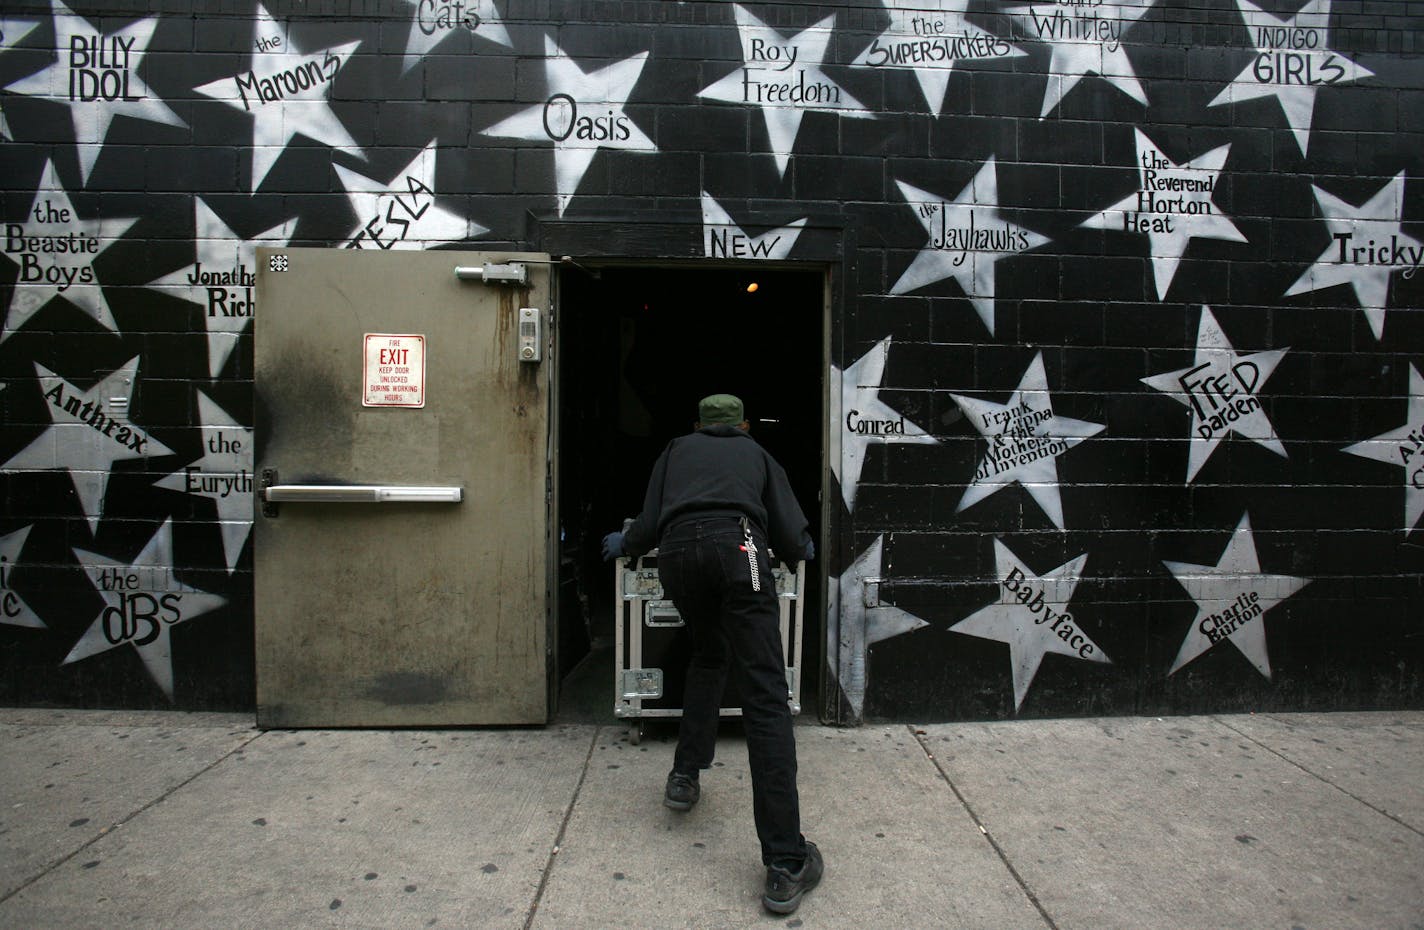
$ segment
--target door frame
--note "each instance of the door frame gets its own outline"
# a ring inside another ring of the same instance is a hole
[[[644,258],[597,255],[563,256],[554,260],[556,267],[549,284],[551,297],[550,328],[555,343],[548,357],[555,367],[551,370],[550,457],[547,468],[551,485],[548,497],[551,529],[561,513],[561,491],[559,484],[562,379],[559,375],[558,321],[563,313],[562,279],[565,274],[581,274],[604,268],[715,271],[781,270],[819,273],[821,278],[819,368],[822,379],[818,493],[819,523],[815,545],[819,557],[808,566],[806,582],[818,592],[819,610],[816,617],[801,616],[803,651],[808,640],[816,643],[809,657],[802,655],[801,706],[810,707],[811,699],[805,694],[807,661],[817,661],[818,717],[822,722],[836,722],[823,711],[839,704],[838,690],[830,675],[832,657],[825,654],[829,601],[827,557],[831,552],[838,512],[831,504],[840,500],[829,455],[838,451],[839,435],[832,432],[831,411],[832,322],[836,317],[837,304],[844,301],[845,264],[838,261],[741,261],[701,258]],[[559,693],[557,645],[561,612],[559,542],[556,530],[549,533],[549,674],[551,715],[557,712]]]

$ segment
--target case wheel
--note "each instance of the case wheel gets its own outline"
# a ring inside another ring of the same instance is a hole
[[[630,744],[636,746],[641,743],[643,732],[643,723],[640,721],[629,724],[628,739]]]

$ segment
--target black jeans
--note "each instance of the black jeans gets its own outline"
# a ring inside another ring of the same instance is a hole
[[[740,520],[724,517],[685,520],[669,528],[659,542],[658,565],[662,586],[686,623],[692,646],[673,770],[694,776],[713,762],[721,698],[731,659],[737,670],[753,790],[754,814],[764,864],[800,864],[806,853],[800,829],[796,754],[775,586],[764,536],[753,528],[761,591],[755,591]]]

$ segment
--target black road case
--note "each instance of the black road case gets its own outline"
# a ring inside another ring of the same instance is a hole
[[[640,742],[645,718],[680,718],[690,645],[685,626],[673,603],[664,597],[657,570],[657,549],[635,560],[625,557],[617,559],[615,603],[620,615],[615,624],[615,716],[630,721],[629,738],[633,744]],[[793,715],[801,712],[799,697],[803,627],[801,593],[805,579],[805,561],[799,561],[789,570],[776,561],[773,571],[779,607],[781,635],[787,672],[788,700]],[[738,716],[742,713],[733,673],[729,675],[720,710],[720,716]]]

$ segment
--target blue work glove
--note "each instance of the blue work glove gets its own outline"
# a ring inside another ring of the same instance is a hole
[[[808,541],[806,544],[803,556],[803,560],[807,561],[811,561],[815,559],[815,546],[814,541]]]
[[[602,556],[605,561],[610,561],[626,554],[624,547],[624,534],[620,532],[612,532],[604,537],[602,541]]]

